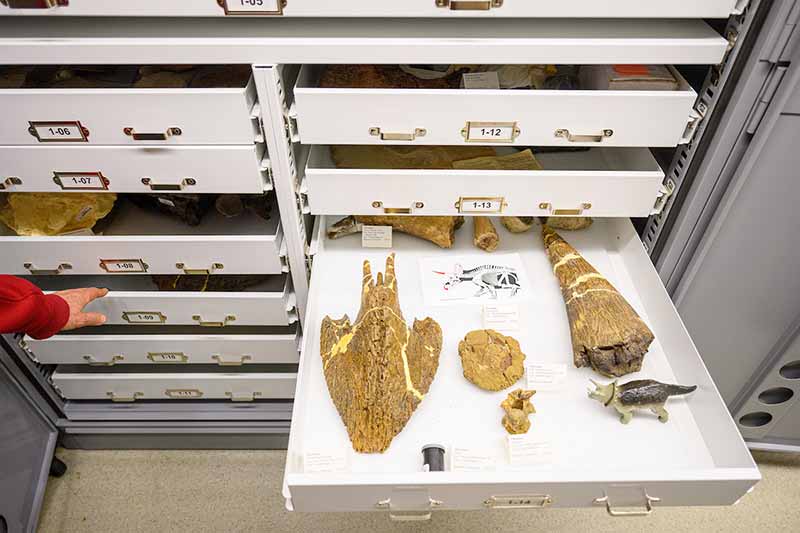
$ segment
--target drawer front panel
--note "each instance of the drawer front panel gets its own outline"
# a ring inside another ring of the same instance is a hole
[[[470,123],[485,123],[485,128],[505,126],[519,130],[499,141],[471,140],[470,144],[514,144],[524,146],[675,146],[680,143],[686,131],[696,94],[683,79],[681,91],[610,91],[476,90],[362,89],[335,89],[309,88],[313,69],[305,66],[295,93],[300,135],[304,144],[379,144],[458,145],[467,143],[467,132]],[[565,129],[572,135],[557,135]],[[398,133],[404,140],[395,140]],[[377,128],[383,135],[375,135]]]
[[[481,305],[464,304],[426,305],[421,263],[426,257],[461,263],[465,254],[475,255],[471,232],[457,234],[453,250],[437,250],[412,237],[396,234],[393,245],[401,307],[407,323],[430,316],[442,326],[443,346],[433,384],[407,424],[382,454],[356,454],[327,389],[318,334],[305,336],[298,374],[284,487],[288,506],[299,511],[359,511],[388,507],[389,514],[425,515],[434,499],[438,509],[483,509],[499,506],[602,507],[607,503],[611,512],[633,507],[642,512],[653,506],[733,504],[761,477],[629,219],[597,220],[589,229],[563,234],[624,296],[656,335],[639,373],[619,380],[648,379],[699,386],[691,396],[670,400],[666,407],[671,417],[666,425],[641,410],[626,427],[620,424],[619,415],[586,397],[590,379],[609,382],[587,368],[573,367],[570,330],[560,289],[540,239],[534,234],[512,235],[503,231],[500,247],[487,261],[501,261],[500,253],[517,253],[536,294],[517,302],[520,318],[526,325],[512,333],[531,361],[566,365],[566,374],[558,387],[539,391],[532,400],[536,409],[528,437],[553,449],[526,466],[510,463],[499,405],[509,390],[487,394],[464,379],[460,359],[452,357],[465,333],[481,325]],[[363,250],[353,239],[326,240],[322,235],[312,274],[306,328],[317,333],[324,317],[354,316],[358,311],[362,280],[362,260],[371,261],[373,275],[382,271],[387,252]],[[450,454],[453,446],[468,447],[488,457],[486,470],[423,472],[419,449],[430,442],[442,444]],[[302,466],[308,453],[345,457],[342,468],[323,472]],[[322,232],[329,221],[320,223]]]
[[[244,193],[257,194],[272,188],[269,179],[260,169],[264,150],[257,146],[195,147],[164,148],[74,146],[53,146],[21,147],[0,146],[0,190],[14,192],[88,192],[105,190],[124,193],[170,192],[175,193]]]
[[[183,145],[232,144],[251,145],[258,132],[250,114],[255,102],[255,89],[252,79],[247,88],[185,89],[14,89],[0,90],[0,108],[5,116],[0,126],[0,145],[54,145],[64,143],[102,145]],[[79,122],[85,133],[84,143],[72,133],[43,130],[47,137],[44,142],[30,130],[39,123]],[[151,136],[137,139],[134,134],[163,134],[163,139],[149,140]]]
[[[288,270],[281,245],[282,237],[280,233],[269,236],[185,236],[89,237],[0,237],[0,246],[5,251],[0,257],[0,271],[12,275],[65,274],[83,275],[100,274],[124,275],[129,274],[173,274],[211,272],[219,274],[279,274]]]
[[[41,364],[90,364],[100,366],[135,364],[181,365],[188,364],[215,364],[223,366],[233,366],[237,364],[265,364],[296,363],[298,359],[298,335],[160,335],[146,335],[58,335],[46,340],[24,339],[28,350]]]
[[[242,401],[251,401],[255,399],[292,399],[296,381],[296,374],[290,373],[237,374],[233,373],[217,374],[71,374],[61,373],[57,370],[52,377],[52,382],[67,400],[109,400],[125,402],[142,399],[165,400],[184,400],[207,399]]]
[[[468,199],[502,198],[505,203],[501,214],[518,216],[585,215],[602,217],[621,216],[650,216],[665,176],[647,149],[616,149],[608,154],[630,161],[630,171],[497,171],[334,169],[321,161],[324,147],[313,147],[306,170],[305,186],[309,207],[313,214],[348,214],[371,215],[384,214],[387,209],[404,209],[408,213],[419,215],[458,215],[461,209],[469,211],[461,202]],[[582,158],[587,154],[566,154],[572,158]],[[547,168],[548,156],[542,156],[542,164]]]
[[[117,16],[225,16],[226,11],[232,14],[273,16],[282,12],[283,16],[358,17],[538,17],[633,18],[705,18],[726,17],[734,11],[735,0],[654,0],[647,2],[635,0],[618,0],[608,5],[589,0],[573,0],[538,2],[533,3],[528,0],[481,1],[475,2],[428,0],[404,0],[400,2],[377,2],[373,0],[350,0],[345,4],[332,3],[328,0],[289,0],[281,10],[278,0],[266,0],[262,6],[244,7],[242,0],[227,0],[222,5],[216,0],[196,0],[178,5],[160,0],[139,0],[134,3],[123,0],[70,0],[68,5],[46,9],[10,9],[0,4],[0,15]],[[7,0],[12,5],[21,3]]]

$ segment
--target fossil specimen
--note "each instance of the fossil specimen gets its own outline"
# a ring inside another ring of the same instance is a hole
[[[369,262],[364,260],[360,312],[352,325],[347,315],[337,320],[325,316],[321,328],[321,354],[324,372],[330,395],[347,429],[354,451],[365,453],[383,452],[406,424],[430,387],[437,370],[442,343],[442,330],[433,319],[415,320],[412,329],[408,327],[400,309],[393,254],[386,259],[385,275],[380,273],[373,279]]]
[[[441,78],[433,79],[423,79],[406,72],[398,66],[390,65],[330,65],[325,68],[320,78],[319,86],[325,88],[364,88],[368,89],[389,88],[417,89],[421,88],[430,89],[459,89],[462,75],[466,69],[453,72]]]
[[[501,217],[501,221],[505,228],[512,233],[524,233],[530,230],[535,224],[535,217],[518,217],[508,216],[506,217]]]
[[[493,148],[478,146],[403,146],[381,145],[339,145],[331,147],[331,157],[337,168],[364,169],[452,169],[457,161],[474,159],[484,157],[493,156],[497,153]]]
[[[9,193],[0,198],[0,221],[21,236],[54,236],[93,228],[97,222],[110,214],[118,196],[112,193]]]
[[[470,331],[459,344],[459,354],[461,358],[464,376],[469,381],[483,389],[491,391],[500,391],[510,386],[520,379],[524,372],[524,365],[525,355],[521,351],[519,343],[514,338],[503,335],[491,329]]]
[[[531,423],[528,416],[536,411],[529,399],[537,392],[532,390],[517,389],[508,394],[508,396],[500,405],[506,411],[501,423],[509,434],[524,434],[529,430]]]
[[[579,230],[587,228],[591,226],[593,222],[592,217],[542,217],[542,223],[549,226],[550,228],[558,230]]]
[[[589,390],[589,398],[599,401],[605,406],[613,406],[620,414],[620,421],[624,424],[629,423],[635,409],[648,409],[655,414],[662,423],[667,423],[669,416],[664,406],[669,397],[688,394],[696,390],[698,386],[686,386],[661,383],[653,380],[638,380],[629,382],[619,386],[616,380],[608,385],[602,385],[592,380],[596,390]]]
[[[455,241],[455,231],[460,228],[464,221],[464,217],[436,216],[390,216],[350,216],[340,220],[332,225],[327,232],[328,238],[333,239],[360,232],[363,225],[386,226],[391,226],[393,230],[408,234],[434,243],[442,248],[451,248]]]
[[[590,366],[599,373],[606,376],[620,376],[640,370],[644,356],[655,337],[651,331],[620,293],[571,246],[548,226],[543,226],[542,235],[546,251],[559,282],[569,318],[575,367]]]
[[[489,217],[475,216],[477,217],[473,217],[474,223],[474,233],[473,244],[477,247],[486,251],[491,252],[495,250],[499,244],[499,237],[497,231]]]

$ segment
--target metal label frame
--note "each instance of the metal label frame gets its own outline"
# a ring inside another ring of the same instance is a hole
[[[100,171],[92,172],[73,172],[53,171],[53,181],[63,190],[89,191],[94,190],[100,191],[103,190],[108,190],[110,182]],[[98,179],[101,185],[97,187],[67,186],[64,179],[68,177],[90,177]]]
[[[156,311],[126,311],[122,313],[122,319],[131,324],[164,324],[168,318],[162,312]],[[153,321],[146,321],[132,320],[130,315],[138,315],[152,315],[157,317],[157,320]]]
[[[509,122],[493,122],[467,121],[461,133],[464,138],[465,142],[472,143],[482,143],[505,144],[514,143],[521,132],[517,121]],[[486,127],[491,128],[511,128],[511,136],[497,139],[470,139],[470,129],[479,127],[482,128]]]
[[[200,389],[165,389],[164,393],[168,397],[172,399],[195,399],[202,398],[204,394]]]
[[[29,121],[29,125],[28,132],[37,139],[38,142],[43,143],[74,143],[89,142],[89,130],[82,125],[80,121]],[[80,133],[81,137],[72,139],[42,139],[39,135],[37,128],[50,127],[54,127],[72,127],[77,128]]]
[[[242,11],[234,9],[230,9],[228,6],[228,0],[217,0],[218,5],[223,8],[226,16],[283,16],[283,10],[287,4],[287,0],[277,0],[277,5],[278,7],[276,11],[263,11],[259,12],[247,11]]]
[[[182,352],[148,352],[147,357],[152,363],[157,364],[183,364],[188,363],[189,356]],[[175,356],[180,360],[158,360],[158,357],[162,357],[167,355]]]
[[[460,197],[456,204],[459,213],[466,214],[500,214],[507,205],[505,201],[504,197]],[[500,206],[498,210],[468,210],[463,207],[467,202],[474,202],[477,201],[479,202],[484,201],[488,201],[500,203]]]
[[[141,259],[101,259],[99,266],[104,270],[110,274],[147,273],[148,265]],[[117,270],[109,270],[108,265],[112,263],[131,263],[138,264],[138,270],[125,270],[121,271]]]

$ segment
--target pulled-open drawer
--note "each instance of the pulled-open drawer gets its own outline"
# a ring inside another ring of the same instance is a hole
[[[68,365],[59,365],[50,379],[61,395],[67,400],[110,400],[116,402],[131,402],[139,400],[227,400],[237,402],[250,402],[256,400],[290,400],[293,396],[296,380],[295,365],[251,366],[229,371],[211,366],[192,367],[192,373],[178,372],[166,367],[148,366],[129,368],[103,368]]]
[[[20,236],[0,224],[0,271],[17,275],[44,275],[213,274],[280,274],[288,271],[286,255],[277,207],[273,206],[270,219],[265,220],[249,211],[235,218],[227,219],[215,211],[208,213],[198,226],[189,226],[170,216],[142,209],[124,200],[118,200],[112,220],[104,227],[95,226],[96,235]]]
[[[89,312],[99,312],[107,316],[107,325],[198,325],[206,327],[245,326],[282,326],[297,322],[296,302],[289,275],[284,275],[260,276],[250,281],[246,277],[240,281],[248,284],[240,290],[235,289],[237,275],[231,278],[231,287],[224,291],[203,291],[159,290],[159,286],[148,276],[126,276],[122,277],[78,276],[63,277],[53,276],[30,278],[34,283],[47,292],[70,289],[76,287],[106,287],[110,292],[103,298],[91,302],[85,310]],[[212,281],[207,276],[196,276],[198,289]],[[162,282],[169,284],[169,278]]]
[[[235,146],[133,147],[110,146],[0,146],[0,191],[21,192],[97,192],[140,193],[159,192],[182,193],[244,193],[256,194],[273,189],[262,145],[250,145]]]
[[[614,146],[669,147],[685,142],[698,115],[692,109],[697,95],[677,70],[670,68],[679,85],[677,90],[615,90],[445,89],[355,88],[320,88],[319,79],[324,66],[303,65],[295,87],[296,111],[300,136],[304,144],[402,144],[427,145],[493,144],[553,146]]]
[[[237,326],[215,333],[196,327],[165,326],[155,329],[148,326],[103,326],[95,328],[86,328],[72,332],[64,332],[45,340],[37,340],[27,337],[20,342],[35,361],[44,364],[85,364],[103,367],[134,364],[167,365],[183,365],[214,364],[220,366],[238,366],[256,364],[298,363],[298,352],[299,332],[296,326],[278,328],[250,327]]]
[[[402,213],[420,215],[443,215],[500,213],[519,216],[582,215],[602,217],[626,216],[631,217],[650,216],[662,194],[663,172],[647,148],[595,148],[582,151],[535,154],[545,170],[464,170],[337,168],[331,157],[331,147],[314,145],[310,150],[301,191],[307,196],[308,207],[313,214],[347,214],[370,215],[389,213]]]
[[[160,0],[138,0],[134,3],[126,0],[72,0],[68,2],[17,0],[3,0],[0,4],[0,14],[102,16],[247,16],[370,17],[568,17],[595,18],[607,17],[620,18],[632,17],[641,18],[699,18],[726,17],[734,11],[736,0],[652,0],[645,2],[638,0],[617,0],[607,4],[589,0],[572,0],[533,2],[529,0],[405,0],[393,2],[377,2],[373,0],[350,0],[345,4],[321,0],[296,0],[292,1],[270,0],[247,1],[237,0],[195,0],[184,5]]]
[[[535,406],[529,438],[549,445],[552,455],[542,454],[533,466],[512,465],[508,460],[500,403],[509,391],[490,393],[473,386],[463,376],[457,345],[468,331],[482,328],[480,305],[423,306],[420,259],[431,257],[444,259],[474,252],[471,232],[463,229],[453,250],[442,250],[426,242],[402,234],[394,237],[399,302],[407,323],[430,316],[442,326],[444,340],[438,368],[427,395],[385,453],[361,454],[353,452],[347,433],[329,395],[320,355],[320,328],[323,317],[355,316],[359,308],[363,259],[371,260],[373,273],[382,270],[388,251],[362,250],[359,239],[321,240],[314,262],[285,475],[286,507],[300,511],[360,511],[387,509],[395,517],[425,518],[434,509],[606,506],[610,513],[621,513],[620,507],[636,507],[632,514],[649,514],[653,507],[733,504],[761,477],[732,419],[629,220],[597,220],[590,229],[562,235],[618,288],[656,335],[640,371],[621,380],[648,379],[698,386],[693,395],[669,401],[670,422],[663,424],[649,413],[639,412],[628,425],[622,425],[616,412],[586,397],[590,381],[609,382],[589,369],[573,367],[569,324],[559,286],[538,234],[502,235],[498,252],[519,253],[532,291],[530,299],[518,303],[521,328],[513,333],[530,363],[565,363],[567,373],[558,388],[539,391],[532,399]],[[421,448],[431,442],[445,446],[447,459],[454,445],[485,453],[489,460],[484,471],[423,472]],[[320,457],[330,459],[327,470],[320,468]],[[304,465],[309,454],[314,458],[313,469]],[[488,263],[496,257],[479,252]],[[320,233],[330,221],[322,220]]]
[[[0,105],[4,118],[0,125],[0,145],[144,145],[251,145],[261,138],[255,86],[252,76],[247,81],[238,71],[236,76],[225,76],[225,67],[197,67],[201,77],[205,70],[208,81],[185,88],[168,83],[188,76],[186,71],[167,72],[165,81],[155,79],[144,88],[110,86],[93,88],[18,88],[0,89]],[[206,72],[214,68],[219,72]],[[234,82],[239,77],[242,83]],[[213,76],[217,82],[209,80]]]

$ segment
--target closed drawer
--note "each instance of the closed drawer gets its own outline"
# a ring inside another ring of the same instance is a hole
[[[37,237],[18,236],[0,224],[0,272],[18,275],[73,275],[186,274],[280,274],[288,270],[277,207],[273,207],[271,219],[265,220],[250,212],[232,219],[226,219],[215,211],[206,215],[198,226],[190,227],[171,217],[141,209],[124,200],[118,200],[122,204],[117,206],[112,220],[100,235]]]
[[[104,287],[110,290],[106,296],[91,303],[85,310],[103,313],[107,318],[107,325],[198,325],[206,327],[249,326],[284,326],[297,322],[296,301],[288,274],[273,276],[263,276],[255,285],[247,287],[238,292],[229,292],[161,291],[149,276],[102,277],[79,276],[59,277],[55,276],[31,278],[33,282],[46,291],[66,290],[76,287]],[[207,280],[207,276],[197,276],[202,280]]]
[[[281,328],[234,328],[233,332],[211,332],[197,328],[167,326],[155,329],[143,326],[103,326],[70,333],[62,333],[46,340],[24,339],[23,346],[37,362],[44,364],[85,364],[102,367],[133,364],[180,365],[214,364],[220,366],[240,366],[254,364],[289,364],[298,362],[298,347],[299,333],[295,327]]]
[[[475,1],[441,0],[407,0],[391,2],[376,2],[372,0],[350,0],[345,4],[332,3],[328,0],[288,0],[281,9],[279,0],[265,0],[261,2],[250,2],[239,0],[196,0],[183,6],[159,0],[139,0],[133,3],[122,0],[70,0],[66,6],[59,6],[57,1],[3,0],[0,4],[0,14],[111,16],[185,16],[266,15],[340,17],[577,17],[595,18],[608,17],[680,18],[701,17],[705,18],[726,17],[734,10],[736,0],[656,0],[645,2],[634,0],[619,0],[607,5],[590,0],[574,0],[538,2],[533,3],[528,0],[497,0]],[[26,7],[31,5],[54,6],[37,9],[8,9],[5,5]]]
[[[271,189],[272,185],[265,164],[263,147],[251,145],[245,146],[150,147],[76,146],[0,146],[0,191],[25,192],[81,192],[104,191],[130,193],[161,191],[180,193],[246,193],[257,194]]]
[[[123,369],[105,369],[67,365],[58,367],[51,377],[53,384],[64,398],[70,400],[111,400],[115,402],[130,402],[138,400],[223,400],[248,402],[256,400],[287,400],[293,397],[296,380],[295,365],[277,365],[272,372],[269,367],[243,368],[230,372],[211,367],[194,368],[192,373],[179,373],[164,367],[138,367],[134,370]]]
[[[686,141],[687,127],[697,118],[692,109],[697,95],[676,70],[671,69],[679,84],[679,89],[666,91],[606,90],[369,89],[357,88],[320,88],[318,81],[323,67],[303,65],[295,89],[296,109],[299,131],[303,144],[414,144],[424,145],[497,144],[551,146],[673,146]]]
[[[643,148],[593,149],[586,151],[535,154],[537,159],[546,170],[527,171],[336,168],[331,158],[329,146],[313,146],[309,155],[302,191],[306,194],[310,211],[315,214],[354,214],[365,215],[401,212],[423,215],[455,215],[461,213],[487,213],[471,205],[493,199],[493,212],[521,216],[542,215],[641,216],[650,216],[659,197],[664,174],[648,149]]]
[[[423,299],[420,260],[427,257],[445,258],[475,253],[471,232],[458,234],[454,250],[434,250],[418,239],[398,234],[394,239],[400,306],[407,323],[430,316],[442,326],[443,346],[433,384],[410,420],[384,453],[362,454],[353,452],[347,432],[329,395],[320,354],[320,328],[323,317],[355,316],[359,308],[363,260],[371,261],[373,273],[381,271],[388,251],[368,251],[351,239],[320,242],[313,269],[284,483],[288,506],[298,511],[365,511],[383,507],[421,517],[430,512],[432,500],[438,509],[481,509],[489,507],[590,507],[602,504],[606,495],[610,506],[635,506],[646,513],[646,495],[661,499],[654,507],[733,504],[761,477],[633,227],[628,219],[597,220],[587,231],[565,232],[566,239],[618,288],[656,335],[640,372],[620,380],[648,379],[699,386],[692,396],[667,403],[671,418],[665,425],[641,412],[625,427],[618,416],[585,396],[591,379],[608,383],[588,368],[573,368],[570,332],[561,292],[538,235],[502,233],[499,252],[518,253],[536,295],[518,303],[522,327],[513,334],[531,362],[566,364],[566,377],[555,390],[541,390],[532,398],[536,409],[529,436],[550,443],[553,456],[532,467],[508,464],[499,404],[509,390],[491,393],[476,388],[463,377],[457,345],[468,330],[481,328],[481,305],[426,306]],[[463,447],[485,450],[492,459],[487,471],[423,473],[420,449],[429,443]],[[333,473],[302,467],[306,452],[346,458]],[[322,233],[330,220],[320,223]]]
[[[172,88],[44,88],[0,89],[0,105],[4,118],[0,126],[0,145],[75,144],[82,145],[250,145],[261,138],[254,82],[251,77],[248,83],[239,87]]]

